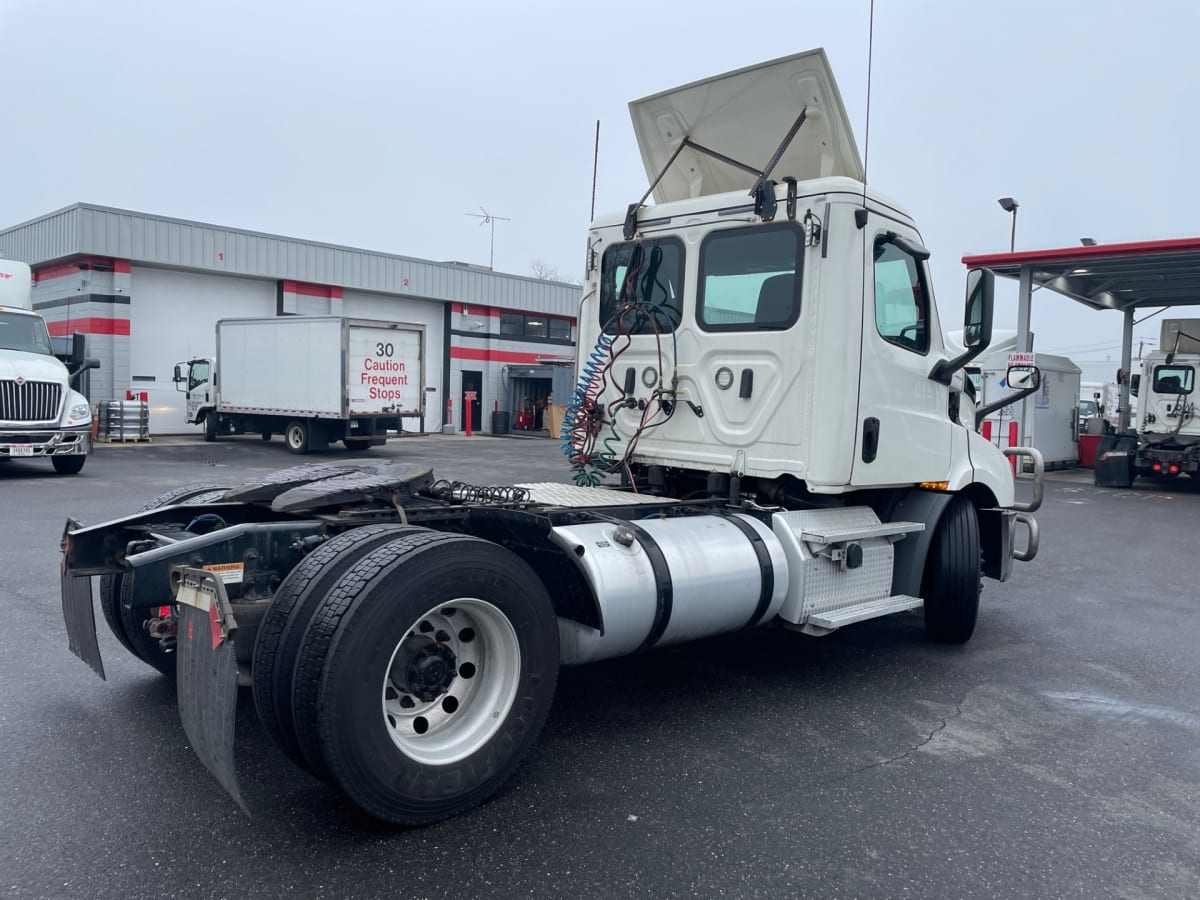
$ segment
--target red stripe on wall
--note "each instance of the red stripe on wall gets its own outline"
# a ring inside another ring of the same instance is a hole
[[[124,319],[93,317],[87,317],[46,323],[51,336],[62,337],[77,332],[96,335],[123,335],[128,336],[130,332],[130,320]]]
[[[339,299],[343,297],[342,289],[338,287],[311,284],[288,280],[283,280],[283,292],[300,295],[334,299]]]
[[[127,260],[90,256],[79,256],[72,259],[34,268],[34,281],[41,282],[66,276],[79,275],[82,270],[97,268],[103,271],[110,270],[116,274],[131,274],[131,262]]]
[[[127,260],[113,260],[113,272],[120,274],[131,274],[131,262]]]
[[[451,357],[455,359],[509,363],[527,365],[535,365],[540,364],[552,358],[559,358],[547,353],[534,353],[451,346],[450,351]]]

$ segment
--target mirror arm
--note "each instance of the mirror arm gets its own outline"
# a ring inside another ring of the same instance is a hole
[[[1040,388],[1040,382],[1030,387],[1023,389],[1000,400],[980,408],[976,413],[975,430],[978,430],[981,424],[986,417],[997,410],[1033,394]]]
[[[968,350],[959,356],[949,360],[941,360],[937,362],[929,374],[929,379],[946,386],[950,385],[954,373],[984,352],[990,345],[990,339]]]

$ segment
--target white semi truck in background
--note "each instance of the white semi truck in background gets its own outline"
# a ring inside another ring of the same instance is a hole
[[[0,260],[0,461],[48,457],[57,474],[77,474],[82,470],[92,447],[93,415],[87,398],[72,388],[72,381],[83,369],[98,366],[96,360],[87,360],[73,373],[55,356],[45,320],[32,309],[32,274],[29,265],[18,261]]]
[[[1162,322],[1159,348],[1144,358],[1141,376],[1135,376],[1131,388],[1138,401],[1136,424],[1137,448],[1132,458],[1132,474],[1170,480],[1180,475],[1200,476],[1200,417],[1196,416],[1197,376],[1200,371],[1200,319],[1169,319]]]
[[[223,319],[216,323],[216,357],[197,357],[175,367],[174,379],[177,389],[186,392],[187,422],[204,426],[205,441],[213,441],[225,434],[259,433],[267,441],[274,433],[282,434],[289,451],[300,454],[322,449],[339,440],[351,451],[384,444],[389,430],[400,431],[402,418],[424,416],[424,326],[328,316],[305,317],[287,316],[273,318]]]
[[[884,615],[917,610],[932,640],[965,643],[976,628],[982,579],[1007,580],[1014,560],[1035,557],[1043,473],[1038,451],[1020,446],[1003,452],[981,438],[962,367],[989,347],[995,276],[981,269],[968,274],[962,350],[946,348],[921,235],[900,205],[869,188],[826,55],[819,49],[656,95],[630,105],[652,190],[620,215],[599,217],[588,229],[577,372],[562,435],[574,482],[503,486],[437,480],[428,466],[357,461],[299,466],[236,486],[180,486],[129,517],[88,528],[69,519],[63,536],[62,603],[72,650],[103,675],[92,611],[91,576],[101,575],[100,602],[117,637],[141,659],[177,678],[180,711],[192,748],[223,786],[242,803],[232,751],[239,678],[248,681],[264,728],[289,757],[381,820],[423,824],[458,814],[492,796],[528,754],[549,712],[559,668],[767,624],[817,636]],[[1032,500],[1019,502],[1009,455],[1033,459]],[[1036,368],[1012,368],[1007,381],[1037,388]]]

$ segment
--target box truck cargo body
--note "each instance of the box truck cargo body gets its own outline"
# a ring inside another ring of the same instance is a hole
[[[399,431],[403,417],[422,417],[424,400],[424,329],[422,325],[333,317],[283,317],[255,319],[222,319],[216,324],[216,359],[199,358],[188,361],[186,377],[178,366],[177,383],[186,383],[189,423],[204,423],[206,440],[215,440],[220,434],[258,432],[267,439],[274,433],[283,433],[289,449],[300,454],[340,440],[353,450],[385,442],[388,430]]]

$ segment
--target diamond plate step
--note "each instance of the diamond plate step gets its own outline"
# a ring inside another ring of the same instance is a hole
[[[826,527],[819,531],[805,530],[801,531],[801,539],[807,542],[828,544],[843,542],[865,540],[870,538],[885,537],[923,531],[925,527],[923,523],[907,522],[886,522],[867,526],[853,525],[842,527]]]
[[[807,624],[832,629],[893,613],[915,609],[923,605],[923,599],[904,595],[896,595],[891,597],[875,600],[839,609],[824,612],[808,617]]]

